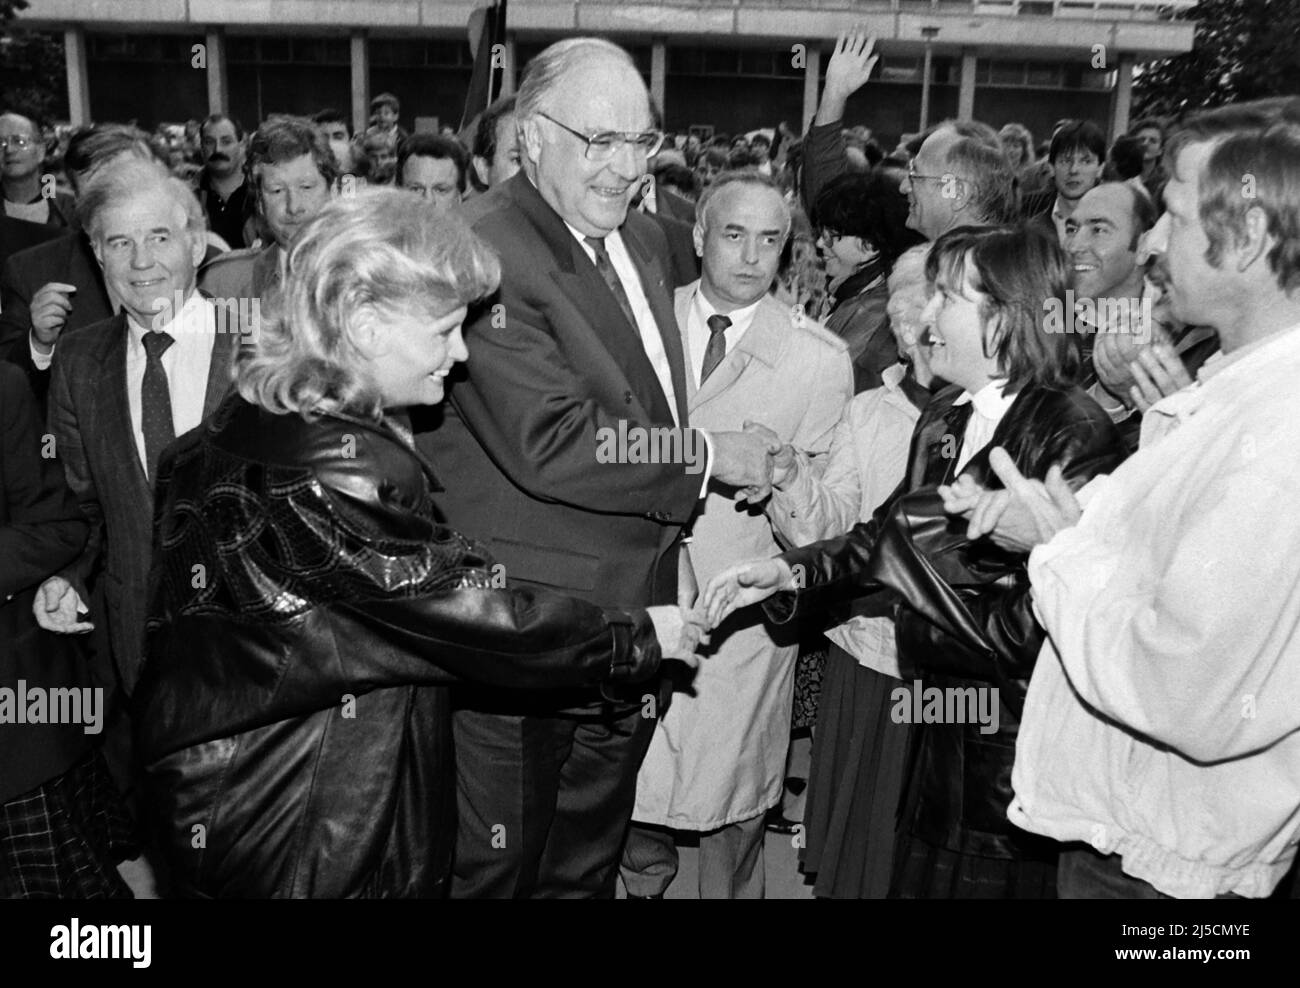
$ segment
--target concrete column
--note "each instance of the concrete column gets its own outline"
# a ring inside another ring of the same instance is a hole
[[[802,133],[807,133],[813,122],[818,106],[820,78],[820,49],[815,43],[807,45],[803,98],[803,110]]]
[[[1133,72],[1135,61],[1133,54],[1122,53],[1119,57],[1116,82],[1112,98],[1112,113],[1110,139],[1111,142],[1128,131],[1131,109]]]
[[[205,35],[206,57],[206,70],[209,110],[210,114],[225,114],[229,112],[229,99],[226,38],[224,29],[220,27],[209,27]]]
[[[662,38],[656,38],[652,41],[650,94],[655,105],[666,118],[665,94],[666,90],[666,41]]]
[[[66,72],[69,100],[69,113],[70,123],[75,126],[82,126],[92,122],[91,116],[85,34],[84,27],[69,27],[64,32]]]
[[[351,82],[351,110],[354,130],[359,134],[368,126],[370,98],[368,40],[365,31],[353,31],[350,40]]]
[[[974,105],[977,59],[976,53],[973,49],[963,48],[961,55],[961,66],[957,118],[962,121],[969,121],[974,119]]]
[[[500,87],[500,91],[493,98],[499,98],[511,95],[515,92],[517,68],[516,57],[516,32],[507,32],[504,44],[504,62]]]
[[[924,51],[920,115],[918,131],[923,132],[927,129],[929,122],[932,68],[932,44],[927,40]]]

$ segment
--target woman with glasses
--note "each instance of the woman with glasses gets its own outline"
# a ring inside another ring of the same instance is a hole
[[[1044,634],[1033,618],[1024,557],[966,537],[966,521],[946,516],[937,488],[964,473],[988,488],[1001,486],[989,463],[992,449],[1002,446],[1024,474],[1041,479],[1058,470],[1074,488],[1122,461],[1124,445],[1107,415],[1076,385],[1081,367],[1070,337],[1044,330],[1045,314],[1065,302],[1069,275],[1064,256],[1049,235],[1030,227],[957,228],[936,240],[925,265],[930,296],[923,313],[933,374],[949,382],[926,405],[915,424],[904,479],[873,515],[842,536],[724,571],[712,580],[701,598],[713,624],[732,610],[788,590],[764,605],[771,620],[787,621],[799,611],[826,610],[840,619],[851,614],[892,615],[900,679],[889,700],[889,716],[913,730],[890,893],[891,897],[956,898],[1052,897],[1055,889],[1055,846],[1012,827],[1005,817],[1019,713]]]
[[[446,375],[466,356],[460,329],[470,303],[493,292],[499,281],[498,259],[460,220],[397,190],[373,190],[331,202],[297,234],[289,254],[282,295],[237,368],[236,391],[207,422],[172,446],[157,484],[157,546],[144,671],[134,696],[154,824],[177,894],[207,897],[428,897],[445,891],[456,825],[448,684],[461,680],[514,691],[636,682],[656,671],[661,655],[690,659],[695,637],[676,607],[605,609],[548,591],[512,589],[513,578],[475,542],[439,522],[434,467],[415,450],[405,415],[412,409],[442,401]]]
[[[847,343],[854,369],[854,390],[857,395],[881,385],[882,371],[898,362],[898,352],[888,326],[886,281],[894,261],[903,251],[921,241],[918,235],[906,229],[907,201],[896,187],[878,176],[845,174],[825,185],[814,203],[812,221],[819,233],[817,243],[825,265],[828,292],[832,300],[824,325]]]

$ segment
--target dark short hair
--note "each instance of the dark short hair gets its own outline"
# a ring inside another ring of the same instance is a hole
[[[678,189],[688,196],[694,197],[698,191],[698,185],[695,174],[689,167],[672,162],[654,167],[652,171],[660,188],[673,187]]]
[[[901,193],[897,184],[878,174],[847,173],[827,183],[817,195],[809,219],[815,230],[862,238],[880,251],[886,270],[892,269],[893,263],[902,252],[923,239],[906,228],[908,205],[906,196]]]
[[[199,132],[201,137],[206,128],[211,125],[224,122],[229,122],[233,127],[235,134],[237,140],[243,140],[245,133],[243,126],[237,119],[227,114],[221,113],[214,113],[205,118],[200,125]]]
[[[972,287],[986,297],[980,312],[986,324],[1001,315],[1000,327],[993,337],[984,339],[984,354],[995,357],[1006,380],[1006,393],[1018,393],[1028,385],[1062,390],[1077,384],[1082,365],[1075,335],[1048,331],[1046,320],[1052,303],[1064,310],[1070,281],[1066,258],[1055,234],[1031,223],[988,227],[960,227],[943,234],[933,243],[926,261],[926,277],[931,284],[942,275],[956,290],[968,274]]]
[[[1106,157],[1106,142],[1104,134],[1098,125],[1088,120],[1070,120],[1056,130],[1051,140],[1048,157],[1052,165],[1063,154],[1085,151],[1092,153],[1100,164]]]
[[[353,133],[353,128],[350,120],[340,111],[334,108],[326,108],[319,111],[311,117],[313,123],[319,126],[337,123],[343,123],[350,138]]]
[[[384,92],[374,97],[370,103],[370,110],[373,112],[384,106],[389,106],[396,112],[400,112],[400,102],[396,96],[392,93]]]
[[[1125,135],[1116,139],[1108,154],[1108,163],[1113,167],[1113,175],[1108,177],[1112,180],[1123,181],[1141,175],[1143,168],[1143,151],[1140,143],[1136,137]]]
[[[452,160],[456,167],[458,192],[464,193],[466,189],[469,154],[460,142],[453,138],[427,133],[419,133],[407,137],[401,141],[397,152],[396,171],[397,183],[401,184],[405,165],[410,158],[418,156],[440,159]]]
[[[156,138],[134,126],[115,124],[97,124],[77,129],[71,136],[64,157],[64,166],[70,173],[82,173],[122,153],[129,153],[146,160],[154,160],[163,165],[169,165],[169,157]]]
[[[251,137],[245,163],[245,173],[251,189],[260,194],[260,177],[258,165],[283,163],[305,155],[311,155],[326,184],[332,186],[339,174],[339,165],[331,149],[314,122],[305,117],[289,116],[276,116],[266,120]]]
[[[496,153],[497,139],[496,135],[497,125],[501,119],[514,113],[515,107],[515,98],[513,94],[499,98],[486,108],[479,117],[473,139],[472,154],[492,163]]]

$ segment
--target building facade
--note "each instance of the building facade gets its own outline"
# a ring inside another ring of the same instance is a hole
[[[512,0],[502,52],[507,92],[530,56],[555,40],[580,34],[607,36],[633,53],[672,131],[707,126],[729,133],[786,122],[794,129],[806,127],[816,107],[823,67],[837,32],[860,23],[877,36],[882,60],[873,81],[850,103],[846,121],[867,124],[886,141],[945,117],[978,118],[996,126],[1015,120],[1044,136],[1061,117],[1087,117],[1106,124],[1113,135],[1127,129],[1133,72],[1142,62],[1191,50],[1195,24],[1172,16],[1193,6],[1194,0],[667,0],[652,3],[609,0]],[[407,128],[419,117],[459,122],[472,66],[465,28],[474,3],[431,0],[31,0],[18,25],[64,34],[71,122],[135,119],[146,127],[225,111],[251,123],[275,112],[310,113],[329,105],[350,113],[356,127],[365,126],[370,95],[386,90],[399,96]]]

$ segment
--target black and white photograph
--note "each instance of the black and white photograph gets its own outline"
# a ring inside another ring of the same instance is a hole
[[[0,0],[0,888],[3,953],[17,966],[103,959],[103,969],[197,974],[195,919],[273,945],[269,922],[362,938],[415,958],[429,913],[357,914],[343,899],[877,899],[852,923],[899,950],[954,951],[1019,932],[1030,954],[1075,921],[1076,961],[1110,971],[1152,959],[1220,966],[1263,959],[1277,914],[1171,900],[1300,898],[1300,516],[1289,515],[1300,471],[1300,2],[1265,0]],[[800,934],[742,950],[818,956],[805,908],[759,907]],[[620,937],[645,923],[618,905],[597,918]],[[255,900],[330,899],[331,905],[266,914]],[[1050,899],[1128,900],[1080,912]],[[944,908],[885,900],[984,900]],[[437,905],[438,924],[474,907]]]

